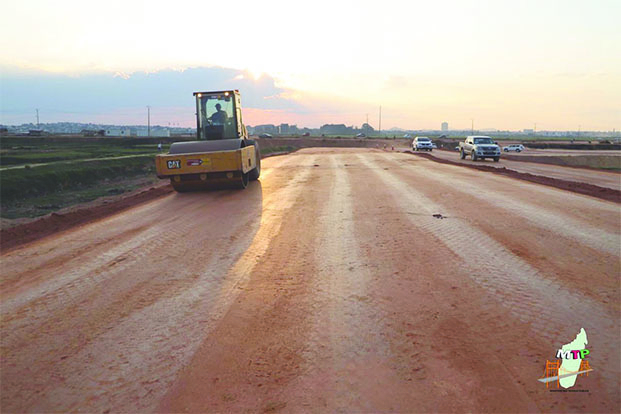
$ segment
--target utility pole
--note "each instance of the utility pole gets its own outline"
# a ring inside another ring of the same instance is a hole
[[[474,132],[474,121],[475,120],[471,119],[471,132],[472,136]]]
[[[147,105],[148,113],[148,137],[150,137],[150,107],[151,106]]]
[[[379,111],[379,134],[381,138],[381,106],[380,104]]]
[[[369,132],[368,116],[368,112],[366,115],[366,120],[365,133],[367,136],[368,138]]]
[[[37,127],[37,129],[40,129],[39,114],[39,110],[37,107],[36,111]]]
[[[534,135],[536,135],[537,131],[537,123],[534,123]]]

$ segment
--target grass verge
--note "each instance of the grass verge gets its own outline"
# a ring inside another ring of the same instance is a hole
[[[45,165],[34,168],[19,168],[2,171],[0,176],[1,218],[36,217],[69,205],[89,201],[104,195],[118,194],[135,188],[137,180],[146,185],[149,180],[155,178],[154,156],[149,155],[123,159]]]

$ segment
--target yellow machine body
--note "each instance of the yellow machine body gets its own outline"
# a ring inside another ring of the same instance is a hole
[[[196,92],[197,116],[197,141],[176,142],[171,145],[169,153],[157,155],[155,161],[158,178],[169,178],[176,191],[188,191],[207,188],[220,188],[225,187],[246,188],[248,182],[259,178],[260,170],[260,154],[258,143],[248,139],[246,128],[241,121],[241,101],[239,91],[205,92]]]
[[[156,155],[156,164],[157,176],[160,178],[173,178],[177,176],[189,174],[205,174],[240,171],[244,173],[247,173],[256,167],[256,158],[254,146],[248,146],[237,150],[229,151],[221,151],[202,153]]]

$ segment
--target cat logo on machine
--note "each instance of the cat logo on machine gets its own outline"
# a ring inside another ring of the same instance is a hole
[[[167,164],[168,169],[177,169],[181,168],[181,165],[180,160],[169,160],[168,159]]]

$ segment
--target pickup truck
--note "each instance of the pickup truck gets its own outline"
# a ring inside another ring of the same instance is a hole
[[[459,143],[460,158],[465,159],[467,155],[470,155],[472,160],[476,161],[480,159],[493,158],[495,162],[499,161],[501,154],[500,147],[495,143],[491,137],[485,136],[467,136],[465,141]]]

